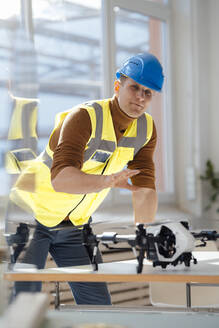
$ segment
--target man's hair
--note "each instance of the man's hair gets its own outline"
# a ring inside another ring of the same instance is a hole
[[[122,74],[120,74],[120,76],[118,80],[119,80],[122,85],[128,77],[126,75]]]

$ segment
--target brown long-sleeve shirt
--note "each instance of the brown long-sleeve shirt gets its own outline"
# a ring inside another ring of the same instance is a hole
[[[86,145],[91,135],[91,121],[88,113],[84,108],[79,108],[74,111],[70,112],[59,127],[55,131],[50,141],[50,147],[54,153],[53,158],[53,164],[51,170],[51,178],[53,179],[60,171],[66,167],[71,166],[81,169],[83,164],[83,156]],[[155,189],[155,172],[153,159],[153,155],[156,144],[157,137],[155,125],[153,122],[153,132],[150,141],[138,151],[133,160],[128,163],[128,169],[139,169],[141,173],[131,178],[133,184],[138,186]],[[110,108],[117,141],[121,138],[127,128],[134,119],[127,115],[120,109],[117,98],[114,96],[110,102]]]

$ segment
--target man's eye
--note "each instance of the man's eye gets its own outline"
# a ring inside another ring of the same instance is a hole
[[[132,85],[132,87],[134,90],[138,90],[138,86],[136,85]]]
[[[149,90],[145,90],[145,94],[147,97],[151,97],[152,95],[152,94]]]

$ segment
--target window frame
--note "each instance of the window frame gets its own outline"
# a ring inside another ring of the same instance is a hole
[[[163,3],[154,2],[149,0],[135,0],[134,2],[131,0],[102,0],[102,6],[101,11],[102,17],[102,71],[104,78],[103,88],[102,90],[104,99],[105,98],[111,97],[113,93],[113,83],[115,79],[116,63],[116,42],[115,19],[115,7],[153,17],[153,18],[161,20],[166,23],[166,32],[163,36],[164,38],[165,50],[164,63],[166,79],[164,86],[164,112],[165,110],[164,120],[165,128],[169,122],[168,127],[164,129],[164,137],[166,148],[164,154],[165,167],[164,169],[165,175],[164,179],[166,188],[166,192],[158,192],[159,202],[164,203],[175,203],[174,182],[173,146],[172,103],[173,103],[171,89],[171,48],[172,42],[171,27],[172,23],[171,8],[171,1]],[[111,195],[108,199],[112,205],[116,204],[119,199],[119,203],[126,203],[130,202],[131,193],[125,195],[113,188]]]

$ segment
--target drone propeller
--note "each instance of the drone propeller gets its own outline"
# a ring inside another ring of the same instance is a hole
[[[134,223],[130,223],[132,224],[128,224],[121,226],[115,226],[110,227],[111,229],[122,230],[126,230],[130,228],[136,229],[134,228],[136,228],[136,224]],[[156,226],[160,226],[164,224],[170,223],[173,221],[168,220],[162,221],[156,221],[152,223],[145,223],[146,229],[147,227]]]
[[[174,222],[170,220],[158,220],[160,221],[155,221],[151,223],[149,223],[147,224],[146,222],[146,227],[155,226],[159,226],[163,225]]]
[[[111,226],[110,229],[119,230],[126,230],[130,228],[135,228],[135,224],[125,224],[127,225],[117,226]],[[113,223],[115,223],[114,221]]]

